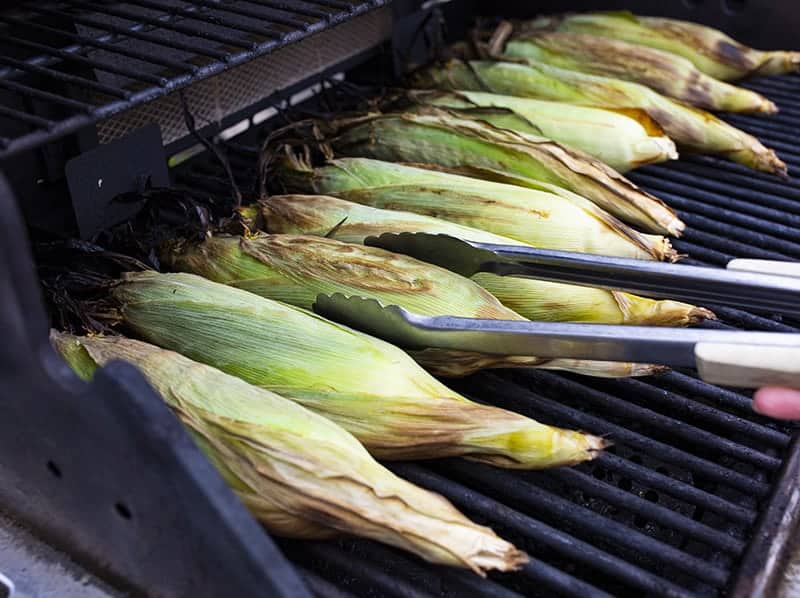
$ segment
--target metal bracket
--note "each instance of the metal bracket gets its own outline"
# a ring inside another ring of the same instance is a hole
[[[150,124],[116,140],[90,150],[67,162],[65,169],[68,186],[73,202],[73,207],[80,234],[85,239],[103,229],[129,219],[142,207],[142,203],[129,203],[113,202],[114,198],[123,193],[135,191],[143,191],[150,186],[165,187],[170,184],[166,157],[163,147],[160,127],[156,124]]]
[[[0,327],[5,335],[0,354],[0,508],[118,590],[162,596],[309,596],[303,582],[194,444],[189,435],[133,366],[115,362],[100,370],[91,385],[83,384],[54,353],[47,340],[48,327],[21,219],[5,178],[0,174]]]

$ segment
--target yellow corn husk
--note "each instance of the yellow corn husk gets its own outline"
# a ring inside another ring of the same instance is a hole
[[[558,31],[549,31],[530,34],[521,34],[509,40],[505,47],[504,56],[547,63],[559,67],[587,73],[612,77],[643,84],[665,95],[708,110],[749,113],[756,112],[771,114],[778,112],[777,106],[761,94],[720,81],[701,72],[689,60],[668,52],[590,34]]]
[[[642,109],[660,125],[681,151],[719,154],[754,169],[786,176],[786,166],[771,149],[765,147],[754,137],[720,120],[708,112],[682,104],[639,84],[612,78],[582,73],[545,64],[492,61],[463,61],[452,60],[442,65],[437,65],[416,74],[412,81],[416,87],[482,91],[566,102],[587,106],[621,109]]]
[[[592,361],[575,359],[562,359],[533,358],[526,356],[508,356],[429,348],[421,351],[413,352],[414,358],[434,375],[447,378],[463,377],[485,369],[500,368],[504,369],[523,368],[533,368],[564,371],[603,378],[622,378],[648,376],[664,372],[670,368],[661,365],[620,362]]]
[[[626,11],[561,15],[540,18],[526,24],[527,29],[552,29],[584,33],[616,39],[673,53],[688,60],[704,73],[721,80],[735,80],[751,75],[769,75],[800,71],[800,52],[786,51],[760,51],[741,44],[718,30],[698,24],[674,19],[638,16]]]
[[[655,300],[619,291],[608,291],[587,287],[509,276],[499,276],[491,273],[481,272],[472,276],[472,280],[479,284],[512,310],[530,320],[635,325],[666,326],[687,326],[709,319],[715,319],[715,315],[707,309],[671,300]]]
[[[412,101],[443,107],[467,118],[484,120],[495,126],[535,135],[541,135],[583,151],[621,172],[645,165],[679,158],[674,143],[668,138],[661,127],[642,110],[631,110],[623,114],[612,110],[573,105],[568,103],[548,101],[482,92],[462,91],[449,92],[416,90],[408,93]]]
[[[335,151],[343,155],[364,157],[390,161],[437,164],[443,166],[474,166],[499,170],[563,188],[585,197],[607,212],[626,222],[636,225],[650,232],[679,235],[685,226],[673,211],[660,200],[642,190],[616,171],[581,151],[564,147],[549,139],[495,127],[488,123],[464,119],[445,111],[432,109],[430,113],[374,114],[348,119],[342,119],[318,124],[333,137],[330,142]]]
[[[541,424],[521,415],[490,406],[475,404],[440,383],[397,347],[332,322],[307,311],[190,274],[164,274],[143,272],[126,274],[110,292],[109,300],[116,304],[116,314],[123,325],[146,340],[212,366],[291,399],[333,420],[358,438],[376,458],[403,459],[460,456],[505,467],[537,468],[571,464],[592,458],[604,442],[598,438]]]
[[[243,289],[260,296],[311,310],[317,295],[339,293],[376,299],[383,305],[397,305],[413,313],[429,316],[449,315],[471,318],[521,320],[525,318],[506,307],[494,296],[473,281],[442,268],[384,250],[312,236],[279,234],[250,237],[212,236],[199,244],[185,241],[173,242],[162,251],[161,261],[170,268],[199,275],[210,280]],[[486,367],[534,367],[565,370],[594,376],[615,377],[653,373],[653,367],[626,364],[565,359],[545,359],[528,356],[483,355],[469,352],[453,352],[453,359],[446,362],[447,350],[409,352],[422,366],[440,376],[464,376]]]
[[[526,555],[485,527],[472,523],[442,497],[401,479],[375,461],[354,437],[334,423],[285,398],[173,352],[142,342],[120,337],[79,337],[51,332],[51,342],[83,378],[89,370],[118,358],[136,365],[186,427],[215,466],[254,514],[274,533],[297,537],[328,536],[336,532],[350,533],[378,540],[410,551],[431,562],[471,569],[481,575],[492,569],[504,571],[517,569],[528,560]]]
[[[406,210],[481,229],[539,247],[643,259],[675,260],[676,254],[666,238],[656,235],[646,235],[633,230],[585,199],[568,191],[540,184],[540,190],[457,175],[446,172],[362,158],[346,158],[330,161],[325,166],[315,169],[297,157],[288,157],[275,168],[275,174],[285,185],[298,191],[322,193],[378,208]],[[514,183],[521,179],[513,177]]]
[[[714,313],[691,305],[665,300],[657,301],[626,293],[614,292],[596,288],[512,277],[501,277],[487,273],[478,273],[471,278],[494,295],[509,308],[532,320],[589,322],[598,323],[640,325],[683,326],[714,318]],[[526,245],[515,240],[468,227],[456,225],[440,219],[396,211],[373,208],[327,196],[290,195],[286,196],[272,196],[244,209],[253,223],[252,228],[260,228],[275,233],[325,235],[329,231],[333,231],[330,237],[354,243],[363,243],[365,238],[389,232],[422,232],[434,234],[444,234],[470,241],[511,245]]]
[[[378,236],[384,232],[427,232],[447,235],[475,242],[514,245],[526,244],[510,238],[436,218],[406,211],[387,210],[368,206],[325,195],[311,195],[291,194],[287,195],[274,195],[253,205],[241,207],[240,212],[251,229],[260,229],[270,233],[303,234],[322,236],[346,242],[362,244],[368,236]]]

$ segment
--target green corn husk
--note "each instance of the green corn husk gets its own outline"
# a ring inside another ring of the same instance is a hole
[[[465,118],[484,120],[495,126],[535,135],[541,135],[583,151],[621,172],[648,164],[657,163],[678,158],[674,142],[666,136],[660,126],[641,110],[632,110],[622,113],[611,110],[581,106],[565,103],[480,92],[462,91],[451,92],[418,90],[407,93],[412,101],[446,108]]]
[[[491,293],[510,309],[531,320],[542,321],[567,321],[610,324],[683,326],[714,318],[713,312],[687,304],[665,300],[659,301],[622,292],[614,292],[596,288],[512,277],[501,277],[488,273],[478,273],[471,278]],[[331,237],[353,243],[363,243],[365,238],[385,233],[418,232],[448,235],[470,241],[511,245],[525,245],[512,239],[457,225],[435,218],[364,206],[332,197],[294,195],[290,196],[273,196],[243,210],[254,226],[275,233],[324,235],[333,230]]]
[[[594,107],[622,109],[642,109],[660,125],[681,151],[718,154],[757,170],[785,176],[786,166],[771,149],[765,147],[754,137],[722,121],[709,113],[667,98],[645,86],[627,81],[583,73],[544,64],[491,61],[468,61],[452,60],[442,65],[437,65],[416,74],[411,81],[417,87],[481,91],[559,101]]]
[[[368,236],[378,236],[384,232],[427,232],[447,235],[475,242],[514,245],[525,245],[525,243],[506,237],[441,219],[405,211],[386,210],[352,202],[330,196],[290,194],[286,195],[274,195],[257,203],[240,209],[241,216],[251,230],[258,229],[273,233],[317,235],[351,243],[363,243]]]
[[[451,315],[471,318],[521,320],[525,318],[506,307],[495,297],[473,281],[439,267],[384,250],[306,235],[260,235],[252,238],[224,236],[209,237],[200,244],[184,241],[172,242],[161,253],[162,262],[170,268],[199,275],[210,280],[243,289],[260,296],[311,310],[318,294],[339,293],[376,299],[383,305],[397,305],[413,313],[429,316]],[[647,375],[663,369],[656,366],[610,362],[591,362],[573,359],[545,359],[528,356],[490,356],[469,352],[423,350],[410,352],[413,358],[430,372],[442,376],[464,376],[487,367],[538,367],[606,377]],[[685,312],[686,305],[670,308]]]
[[[513,37],[505,46],[504,55],[513,59],[522,59],[550,64],[559,67],[587,73],[612,77],[643,84],[665,95],[708,110],[750,113],[756,112],[770,114],[778,112],[777,105],[758,93],[720,81],[701,72],[688,60],[671,53],[626,42],[583,33],[542,31]]]
[[[377,459],[406,459],[460,456],[504,467],[531,469],[571,464],[592,458],[605,442],[600,438],[547,426],[506,410],[471,402],[434,379],[399,348],[297,308],[190,274],[160,274],[153,272],[128,273],[110,290],[109,301],[116,305],[115,314],[128,329],[148,341],[219,369],[293,400],[339,424],[359,439]]]
[[[486,527],[472,523],[442,497],[404,481],[376,462],[354,437],[334,423],[285,398],[173,352],[142,342],[120,337],[80,337],[51,332],[51,342],[82,378],[90,377],[94,369],[118,358],[136,365],[193,436],[214,465],[260,521],[277,534],[295,537],[326,537],[338,533],[349,533],[378,540],[410,551],[431,562],[467,568],[483,576],[487,570],[515,570],[527,561],[527,556]]]
[[[609,213],[624,221],[638,226],[650,232],[679,235],[685,226],[673,211],[661,201],[642,190],[616,171],[581,151],[564,147],[549,139],[495,127],[488,123],[464,119],[442,110],[431,110],[429,114],[410,113],[394,114],[377,114],[319,123],[319,127],[331,136],[330,144],[337,153],[347,156],[357,156],[390,161],[437,164],[445,167],[472,166],[491,169],[525,177],[534,181],[557,186],[581,195]]]
[[[527,29],[552,29],[584,33],[616,39],[673,53],[688,60],[704,73],[721,80],[736,80],[751,75],[771,75],[800,71],[800,52],[784,51],[760,51],[743,45],[718,30],[695,23],[666,18],[637,16],[627,11],[559,15],[539,18],[526,24]]]
[[[299,191],[326,194],[378,208],[405,210],[452,221],[462,225],[481,229],[539,247],[643,259],[675,260],[677,256],[666,237],[641,234],[620,222],[587,200],[564,190],[544,191],[457,175],[446,172],[362,158],[335,159],[316,169],[295,156],[287,158],[276,165],[274,173],[286,187]]]

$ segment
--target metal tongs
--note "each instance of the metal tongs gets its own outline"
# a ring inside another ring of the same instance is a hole
[[[702,379],[710,383],[753,388],[769,384],[800,387],[800,334],[739,331],[474,319],[448,316],[430,317],[413,314],[397,306],[383,306],[374,300],[336,294],[318,296],[313,309],[321,315],[410,349],[431,347],[496,354],[655,363],[676,367],[696,367]],[[800,315],[800,267],[792,263],[745,259],[732,266],[742,270],[690,266],[511,246],[467,242],[449,236],[420,233],[387,234],[368,238],[365,243],[408,255],[467,276],[484,272],[629,291],[651,296],[666,296],[687,301],[721,303],[755,310]]]

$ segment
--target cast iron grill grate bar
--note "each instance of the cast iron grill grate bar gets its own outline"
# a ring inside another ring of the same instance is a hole
[[[194,82],[216,74],[385,4],[385,0],[357,0],[322,2],[233,0],[226,2],[184,0],[179,4],[158,0],[131,0],[113,5],[87,2],[83,0],[63,0],[46,6],[24,3],[14,7],[36,16],[26,20],[10,15],[0,15],[5,40],[31,54],[27,57],[0,54],[0,80],[12,81],[22,86],[3,85],[3,103],[8,107],[0,121],[0,158],[38,147],[120,112],[171,93]],[[44,95],[54,87],[53,81],[66,84],[63,101]],[[28,125],[7,127],[8,120]],[[79,75],[69,67],[82,67]],[[105,54],[102,60],[95,55],[99,52]],[[36,97],[34,105],[26,100]],[[73,24],[84,29],[73,30]]]
[[[515,574],[494,575],[486,587],[470,573],[429,565],[398,551],[361,540],[285,543],[290,558],[356,595],[425,596],[518,593],[524,595],[630,595],[635,592],[671,596],[720,596],[730,583],[793,435],[790,430],[753,413],[750,396],[708,384],[678,370],[645,379],[603,380],[534,370],[479,374],[450,385],[473,398],[534,417],[542,422],[608,435],[616,445],[591,462],[567,469],[538,472],[503,470],[459,460],[388,465],[402,477],[445,496],[477,522],[487,525],[535,557],[529,566]],[[783,181],[716,158],[690,155],[678,162],[646,167],[631,174],[639,184],[675,205],[688,222],[687,234],[673,244],[691,255],[689,262],[722,265],[736,256],[800,259],[800,235],[792,235],[800,210],[800,184],[794,180]],[[798,323],[775,314],[756,314],[723,306],[712,306],[721,320],[707,326],[797,332]],[[199,193],[229,194],[229,186],[217,164],[202,158],[185,164],[176,174],[180,183]],[[257,142],[236,142],[230,148],[235,174],[243,189],[252,187]],[[415,583],[398,588],[385,579],[386,572]],[[477,585],[465,590],[458,580],[470,580]],[[762,142],[771,146],[771,137],[763,135]]]
[[[87,47],[93,47],[138,60],[166,67],[189,72],[197,70],[196,66],[173,60],[160,56],[137,51],[125,47],[118,44],[112,44],[100,38],[96,39],[21,19],[0,14],[0,22],[3,22],[46,34],[59,36],[74,41],[75,45],[64,48],[65,52],[77,52]],[[40,8],[39,12],[46,14],[65,14],[57,11],[49,11]]]

